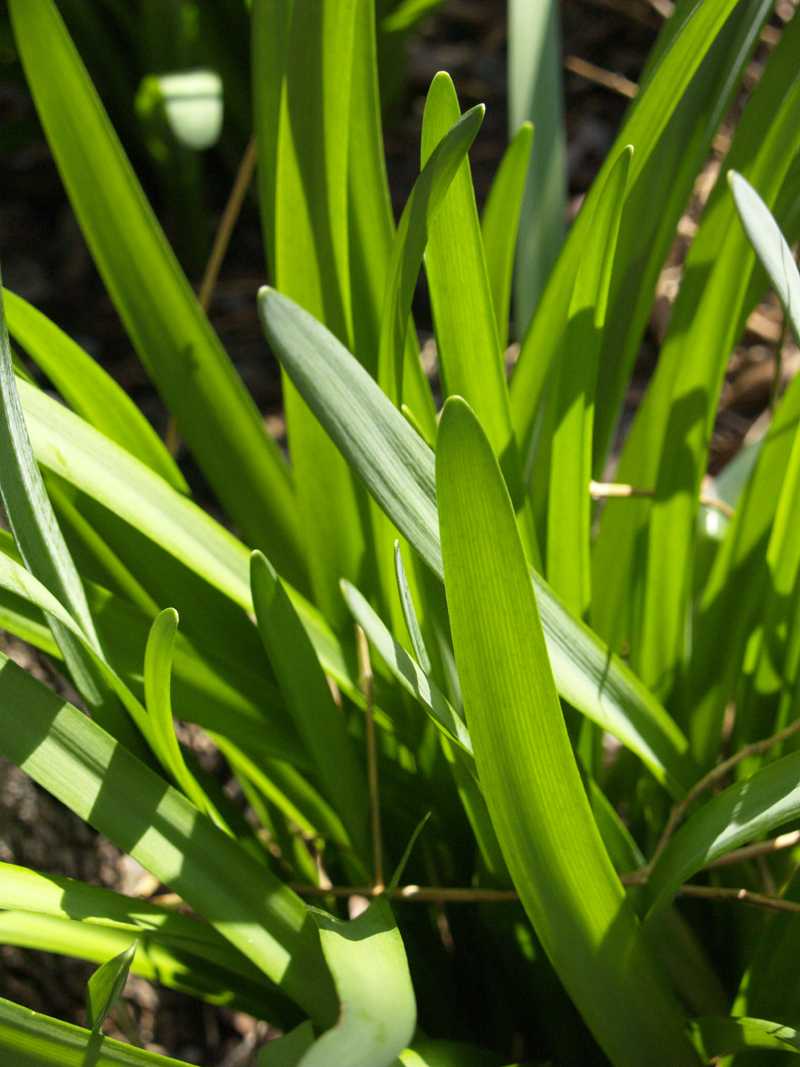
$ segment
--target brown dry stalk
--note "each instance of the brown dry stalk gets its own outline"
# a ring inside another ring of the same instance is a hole
[[[606,498],[621,499],[635,497],[653,497],[655,492],[651,489],[636,487],[622,483],[602,483],[592,480],[589,487],[591,496],[595,499]],[[699,495],[699,501],[706,506],[718,510],[729,518],[733,518],[734,510],[725,501],[702,492]]]
[[[220,221],[209,258],[198,292],[198,299],[204,311],[208,310],[215,285],[248,189],[252,180],[256,164],[257,152],[255,137],[251,137],[237,172],[231,192]]]
[[[257,153],[255,137],[251,137],[237,172],[232,189],[218,226],[213,246],[198,291],[198,301],[203,310],[207,313],[220,270],[246,195],[254,174]],[[172,457],[176,455],[180,440],[176,420],[170,415],[165,433],[165,444]]]
[[[722,901],[740,902],[778,912],[786,912],[796,914],[800,913],[800,904],[780,898],[753,892],[743,889],[710,887],[690,885],[683,885],[678,891],[678,895]]]
[[[723,778],[728,772],[745,759],[751,756],[760,755],[787,739],[800,730],[800,718],[785,729],[770,737],[746,746],[738,752],[709,771],[689,792],[682,800],[673,806],[668,822],[652,857],[646,866],[639,872],[633,872],[639,875],[641,882],[646,882],[653,867],[671,838],[687,809],[696,798]]]
[[[582,77],[629,99],[633,99],[637,95],[638,85],[634,82],[619,74],[597,66],[579,57],[572,55],[567,55],[564,60],[564,65],[566,69]]]
[[[765,856],[782,849],[792,847],[800,842],[800,831],[793,831],[769,840],[752,844],[722,855],[705,866],[707,870],[729,865],[755,858]]]
[[[299,895],[305,897],[323,897],[348,898],[352,896],[362,896],[370,899],[384,894],[393,900],[401,900],[425,903],[493,903],[514,902],[520,899],[515,889],[467,888],[453,888],[434,886],[425,887],[410,885],[388,891],[381,887],[335,887],[326,890],[320,887],[293,884],[289,887]]]
[[[366,736],[366,748],[373,854],[374,893],[381,893],[384,888],[383,858],[376,739],[372,695],[373,679],[367,639],[360,626],[356,626],[356,637],[359,674],[359,686],[365,698]]]

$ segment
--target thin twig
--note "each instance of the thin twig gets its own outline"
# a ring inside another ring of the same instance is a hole
[[[786,318],[784,316],[781,329],[781,333],[775,349],[775,373],[771,387],[769,405],[770,412],[774,415],[778,403],[782,379],[782,371],[783,349],[786,340],[787,326]]]
[[[357,650],[359,673],[359,684],[365,699],[367,764],[373,852],[374,889],[378,892],[384,891],[383,857],[376,738],[373,709],[372,692],[373,680],[367,639],[362,629],[356,625]]]
[[[198,299],[204,311],[208,310],[217,279],[247,192],[253,177],[256,163],[257,153],[255,137],[251,137],[238,169],[228,201],[222,214],[208,262],[198,292]]]
[[[765,856],[782,849],[792,847],[800,842],[800,831],[793,831],[769,840],[752,844],[730,852],[718,857],[703,868],[708,870],[737,863],[761,856]]]
[[[251,137],[238,169],[231,192],[219,223],[212,249],[198,291],[198,301],[203,310],[207,313],[220,270],[254,172],[257,154],[255,137]],[[180,440],[176,420],[170,415],[165,434],[165,445],[173,458],[177,453]]]
[[[590,494],[594,499],[607,498],[613,498],[618,499],[634,497],[653,497],[655,492],[651,489],[636,487],[622,483],[602,483],[591,480],[590,485]],[[729,518],[733,518],[734,510],[727,502],[702,492],[699,495],[699,501],[706,506],[718,510]]]
[[[564,65],[566,69],[582,77],[629,99],[633,99],[638,94],[638,85],[620,74],[606,70],[574,55],[567,55],[564,60]]]
[[[789,726],[770,737],[746,746],[738,752],[709,771],[687,794],[680,802],[673,806],[668,822],[651,859],[643,870],[648,876],[673,835],[686,810],[698,796],[724,777],[732,769],[746,758],[762,754],[787,739],[800,730],[800,717]]]
[[[294,884],[290,887],[299,895],[305,897],[323,897],[348,898],[352,896],[363,896],[371,899],[385,893],[390,899],[424,903],[497,903],[514,902],[519,899],[517,891],[513,889],[468,888],[453,888],[434,886],[423,887],[410,885],[387,891],[381,887],[335,887],[326,890],[320,887]]]
[[[690,885],[682,885],[678,891],[679,895],[683,896],[723,901],[741,902],[779,912],[786,912],[796,914],[800,913],[800,904],[780,898],[752,892],[744,889],[710,887]]]

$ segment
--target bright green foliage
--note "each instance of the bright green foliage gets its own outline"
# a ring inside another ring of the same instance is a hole
[[[99,1032],[103,1023],[123,992],[138,943],[134,940],[128,948],[102,965],[88,980],[86,994],[86,1008],[87,1022],[92,1032]]]
[[[176,462],[108,374],[42,314],[9,292],[4,303],[12,338],[50,379],[63,405],[27,377],[0,328],[0,489],[12,533],[0,532],[0,623],[53,657],[87,701],[89,717],[0,656],[0,752],[151,871],[194,910],[192,917],[52,876],[0,864],[0,942],[79,956],[102,965],[90,984],[87,1030],[0,1003],[0,1061],[34,1067],[174,1064],[102,1037],[98,1030],[130,972],[266,1019],[285,1035],[258,1051],[260,1067],[504,1067],[515,1057],[573,1067],[693,1064],[725,1055],[738,1067],[797,1052],[798,914],[761,918],[730,901],[684,910],[676,898],[695,877],[711,895],[737,887],[798,900],[795,851],[706,871],[733,851],[800,820],[797,740],[750,748],[666,830],[670,803],[685,800],[709,767],[790,725],[800,716],[800,377],[788,386],[760,443],[718,476],[717,490],[735,510],[696,548],[699,495],[725,363],[769,280],[798,334],[800,280],[789,249],[800,233],[800,18],[789,22],[747,104],[691,249],[663,353],[622,453],[618,479],[653,494],[591,505],[590,479],[601,475],[660,271],[699,169],[769,14],[770,0],[681,0],[662,30],[622,133],[564,242],[557,5],[509,2],[512,140],[479,223],[468,158],[484,109],[462,112],[449,75],[434,78],[424,110],[420,173],[395,229],[382,144],[377,36],[398,40],[431,0],[254,0],[230,32],[249,31],[251,68],[213,35],[223,4],[196,0],[229,115],[258,143],[258,198],[271,285],[252,295],[284,378],[289,464],[269,436],[161,231],[52,0],[9,0],[14,37],[45,132],[92,254],[133,343],[227,517],[224,525],[195,504]],[[141,4],[152,74],[185,70],[189,49],[166,4]],[[445,405],[440,419],[420,358],[411,302],[425,262]],[[177,739],[175,719],[202,727],[218,747],[248,805],[247,818]],[[182,126],[161,160],[176,188],[201,187]],[[526,328],[510,386],[503,365],[514,272],[517,329]],[[176,95],[165,80],[148,135],[163,136]],[[67,4],[70,24],[86,28],[90,5]],[[122,5],[106,4],[120,30],[136,32]],[[129,73],[105,65],[115,99]],[[349,888],[369,901],[360,914],[339,894]]]
[[[677,1012],[652,967],[638,926],[604,848],[585,794],[567,735],[549,663],[534,590],[509,499],[488,442],[471,410],[458,398],[444,405],[437,452],[437,482],[445,583],[465,708],[473,734],[478,771],[508,867],[536,932],[562,981],[612,1062],[622,1065],[650,1063],[653,1047],[671,1064],[695,1063]]]
[[[623,151],[607,179],[596,208],[584,256],[577,270],[561,357],[554,371],[553,400],[548,410],[552,423],[549,495],[547,513],[547,571],[549,582],[576,616],[585,616],[591,602],[590,549],[591,505],[585,488],[592,475],[592,449],[597,365],[605,322],[609,289],[630,161],[632,153],[629,145]]]

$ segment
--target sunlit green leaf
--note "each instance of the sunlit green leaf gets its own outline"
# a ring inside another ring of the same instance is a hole
[[[435,499],[433,454],[373,381],[323,327],[275,291],[264,289],[260,295],[260,311],[267,335],[312,409],[380,506],[403,533],[435,574],[441,577],[442,569]],[[687,753],[688,742],[654,697],[590,630],[572,616],[544,582],[532,572],[558,689],[565,699],[634,749],[677,795],[698,778]]]
[[[135,1048],[129,1045],[2,1000],[0,1004],[0,1048],[14,1067],[85,1067],[89,1062],[94,1067],[186,1067],[181,1061]]]
[[[778,295],[796,337],[800,339],[800,275],[789,247],[771,213],[759,195],[742,175],[730,169],[728,178],[737,211],[748,236]]]
[[[457,397],[446,403],[438,435],[436,473],[446,588],[459,677],[484,793],[511,875],[538,936],[562,982],[602,1047],[616,1064],[651,1064],[653,1047],[670,1063],[697,1063],[684,1034],[681,1017],[650,958],[637,923],[601,841],[574,761],[549,663],[533,585],[507,492],[487,438],[467,405]]]
[[[0,751],[75,812],[138,861],[189,903],[311,1015],[330,1024],[337,1014],[333,988],[304,904],[262,864],[257,862],[190,803],[83,714],[43,686],[9,660],[0,662],[0,689],[8,714],[0,718]]]
[[[265,548],[294,582],[305,588],[292,480],[279,449],[266,432],[261,417],[207,320],[162,233],[52,0],[13,0],[9,7],[17,46],[41,120],[90,250],[142,361],[177,419],[180,429],[213,488],[252,545]]]
[[[531,153],[533,126],[528,122],[524,122],[512,140],[501,161],[491,187],[481,218],[481,230],[500,346],[504,350],[508,341],[510,305],[517,227],[522,205],[522,199]]]
[[[365,861],[369,853],[367,785],[365,776],[356,756],[344,716],[334,702],[329,685],[306,632],[278,576],[267,559],[261,553],[254,553],[250,563],[253,598],[258,625],[280,687],[326,796],[340,816],[358,855]]]
[[[779,1050],[800,1054],[800,1032],[792,1027],[761,1019],[711,1016],[692,1020],[691,1029],[699,1050],[707,1062],[749,1049],[765,1049]]]
[[[3,295],[9,332],[47,376],[74,411],[95,427],[150,467],[181,492],[188,492],[188,487],[179,469],[162,442],[139,409],[116,382],[64,332],[27,302],[6,290]]]
[[[89,1027],[93,1032],[99,1032],[100,1028],[122,993],[124,989],[138,943],[135,939],[129,947],[105,963],[89,978],[86,989],[86,1020]]]
[[[800,812],[800,753],[795,752],[761,769],[750,778],[731,786],[716,796],[690,817],[671,839],[653,867],[647,887],[652,897],[651,914],[670,900],[677,888],[716,858],[797,817]]]
[[[416,1005],[403,943],[386,897],[379,897],[354,921],[344,923],[317,909],[311,913],[317,924],[325,957],[333,975],[342,1012],[337,1026],[323,1034],[300,1060],[300,1067],[329,1067],[333,1063],[348,1067],[377,1067],[388,1064],[411,1042],[416,1022]]]

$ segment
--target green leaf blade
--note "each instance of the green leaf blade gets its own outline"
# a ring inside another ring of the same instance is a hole
[[[466,158],[460,164],[429,232],[425,261],[434,317],[438,357],[446,395],[462,395],[477,413],[507,474],[512,493],[521,502],[522,486],[510,420],[507,391],[469,164]],[[462,118],[454,86],[448,75],[442,71],[434,78],[427,97],[422,130],[422,163],[423,167],[444,136]]]
[[[731,786],[716,796],[686,821],[670,840],[653,867],[648,883],[652,900],[649,915],[653,916],[671,899],[678,887],[718,857],[797,817],[800,812],[800,789],[798,775],[800,768],[800,753],[795,752],[768,765],[748,779]]]
[[[275,673],[299,733],[319,777],[325,795],[340,817],[358,856],[366,863],[369,854],[369,817],[366,779],[357,757],[342,714],[335,704],[327,681],[308,636],[275,570],[262,554],[255,552],[251,558],[251,580],[257,623]]]
[[[514,136],[501,161],[491,187],[481,218],[481,231],[500,347],[504,350],[508,344],[509,322],[516,236],[533,137],[533,125],[526,121]]]
[[[156,472],[180,492],[188,493],[189,489],[179,469],[162,442],[135,404],[108,374],[67,335],[31,305],[12,293],[4,291],[3,295],[9,332],[47,375],[73,410],[91,424]]]
[[[300,1060],[299,1067],[329,1067],[334,1063],[343,1067],[386,1067],[411,1043],[416,1023],[416,1005],[403,943],[387,899],[379,897],[355,920],[344,923],[319,910],[311,911],[319,929],[323,951],[334,978],[342,1010],[337,1026],[322,1035]]]
[[[125,950],[105,963],[92,974],[86,986],[86,1009],[87,1023],[92,1032],[99,1032],[100,1028],[123,992],[139,942],[135,939]]]
[[[706,1061],[710,1062],[749,1049],[765,1049],[788,1052],[796,1054],[800,1053],[800,1032],[792,1027],[768,1020],[742,1017],[723,1017],[707,1016],[692,1020],[691,1027],[697,1043]]]
[[[628,145],[620,155],[609,174],[597,204],[591,229],[577,273],[564,340],[564,356],[557,369],[551,408],[554,427],[550,446],[551,454],[547,516],[547,574],[549,583],[578,617],[584,617],[591,600],[590,554],[591,508],[589,485],[592,474],[592,452],[596,378],[610,283],[627,182],[628,171],[633,149]]]
[[[275,291],[264,288],[259,299],[262,322],[269,339],[303,395],[378,504],[408,540],[436,576],[442,577],[433,454],[365,371],[320,324]],[[634,749],[675,796],[681,796],[700,776],[688,752],[688,742],[671,717],[628,668],[589,629],[574,618],[544,581],[533,571],[548,648],[561,696]]]
[[[266,432],[258,412],[199,305],[150,208],[52,0],[13,1],[9,6],[16,42],[44,128],[87,242],[139,356],[175,415],[185,439],[218,496],[254,546],[266,548],[300,587],[305,587],[305,569],[301,559],[292,480],[279,449]]]
[[[728,178],[737,211],[750,241],[767,273],[779,298],[796,337],[800,340],[800,275],[789,247],[768,207],[746,179],[735,171],[729,170]]]
[[[316,933],[303,903],[269,871],[268,867],[254,859],[187,800],[84,715],[5,658],[0,663],[0,689],[10,714],[0,719],[0,751],[76,813],[135,858],[191,905],[291,998],[318,1021],[329,1026],[336,1017],[335,994]]]
[[[441,140],[429,157],[414,187],[402,214],[393,245],[381,320],[381,330],[377,380],[388,397],[399,407],[403,400],[406,336],[413,293],[430,233],[448,190],[480,127],[485,111],[484,105],[478,105],[462,116]],[[423,428],[430,433],[429,411],[414,410],[410,394],[407,399],[416,417],[424,420]]]
[[[446,587],[459,674],[485,796],[510,871],[529,916],[558,974],[601,1045],[617,1065],[651,1063],[653,1047],[672,1064],[698,1062],[685,1036],[677,1007],[660,983],[598,833],[569,744],[550,667],[532,583],[509,500],[490,447],[473,414],[462,400],[449,400],[440,423],[437,453],[437,481]]]

